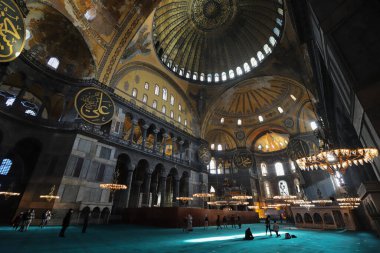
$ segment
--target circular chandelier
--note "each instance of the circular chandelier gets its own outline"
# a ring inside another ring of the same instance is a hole
[[[105,189],[107,189],[113,191],[122,190],[126,190],[127,188],[127,186],[122,184],[100,184],[100,188]]]
[[[200,198],[208,198],[214,196],[214,194],[210,193],[197,193],[193,194],[193,197]]]
[[[231,197],[233,198],[231,199],[236,200],[244,200],[251,199],[254,197],[247,195],[236,195]]]
[[[297,198],[299,196],[291,195],[277,195],[272,197],[274,198],[272,199],[281,200],[293,200]]]
[[[320,152],[319,154],[301,158],[296,160],[298,165],[301,170],[314,170],[318,169],[327,170],[330,174],[334,175],[336,171],[344,173],[349,166],[356,165],[363,165],[366,163],[372,162],[374,158],[378,156],[378,149],[374,148],[360,148],[356,149],[334,149]]]
[[[61,197],[54,195],[40,195],[40,196],[41,199],[45,199],[50,202],[50,201],[54,199],[58,199]]]
[[[332,200],[312,200],[312,203],[315,204],[331,204],[332,202]]]
[[[4,195],[6,197],[15,196],[19,196],[20,194],[21,193],[14,192],[2,191],[4,192],[0,192],[0,195]]]
[[[193,198],[191,197],[176,197],[176,200],[178,200],[182,202],[185,202],[193,200]]]

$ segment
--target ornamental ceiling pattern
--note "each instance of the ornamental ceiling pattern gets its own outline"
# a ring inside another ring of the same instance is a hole
[[[272,51],[280,39],[284,21],[283,0],[164,0],[156,11],[153,26],[153,38],[157,53],[163,64],[180,77],[194,82],[207,84],[223,82],[234,79],[241,75],[248,73],[259,65]]]

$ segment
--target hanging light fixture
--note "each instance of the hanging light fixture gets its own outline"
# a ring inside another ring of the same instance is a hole
[[[46,199],[49,202],[55,199],[59,199],[60,197],[56,195],[54,195],[55,187],[55,185],[53,185],[50,190],[49,194],[45,195],[40,195],[41,200],[42,199]]]

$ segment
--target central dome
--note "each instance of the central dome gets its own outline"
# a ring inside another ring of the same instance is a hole
[[[233,3],[236,1],[226,0],[193,0],[192,3],[190,12],[191,14],[191,20],[198,29],[205,32],[210,32],[226,27],[227,24],[232,22],[234,14],[236,11],[236,4]]]
[[[283,0],[163,0],[154,15],[153,28],[153,36],[156,52],[162,63],[178,76],[193,82],[207,84],[223,83],[248,73],[258,66],[272,51],[280,39],[283,28],[284,20]]]

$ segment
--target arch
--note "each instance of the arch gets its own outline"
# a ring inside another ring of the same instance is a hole
[[[303,223],[303,219],[301,214],[297,213],[295,219],[297,224],[298,223]]]
[[[150,188],[150,192],[152,196],[152,206],[160,206],[161,202],[161,195],[160,191],[161,183],[162,183],[160,179],[166,175],[164,165],[160,163],[156,164],[152,173],[151,180]]]
[[[165,206],[173,206],[173,203],[177,203],[176,197],[178,197],[177,191],[178,190],[179,192],[179,189],[177,189],[178,185],[177,187],[176,181],[178,180],[178,172],[176,168],[171,168],[171,169],[167,177],[166,182],[165,199],[166,201]]]
[[[333,218],[331,214],[327,213],[324,213],[323,216],[323,220],[326,225],[334,225],[335,223]]]
[[[133,169],[129,155],[123,153],[118,156],[115,169],[114,172],[116,176],[117,174],[117,183],[119,184],[123,184],[127,185],[127,187],[132,187],[128,184],[127,180],[128,172],[129,171]],[[113,207],[112,209],[115,214],[121,213],[122,210],[127,207],[127,202],[126,204],[127,196],[127,191],[116,191],[113,196]]]
[[[190,176],[188,172],[186,171],[184,171],[180,179],[180,183],[179,196],[189,197],[189,182]]]
[[[144,189],[144,185],[146,182],[146,175],[148,174],[149,170],[149,164],[147,160],[143,159],[141,159],[137,164],[135,169],[133,173],[132,180],[131,190],[130,194],[129,207],[140,207],[141,205],[143,189]]]
[[[91,213],[91,211],[90,207],[87,206],[83,208],[80,212],[80,218],[84,218]]]
[[[314,213],[313,215],[313,219],[315,224],[323,224],[323,220],[320,214],[318,213]]]
[[[225,149],[228,150],[235,149],[237,146],[235,139],[229,132],[222,129],[215,129],[213,130],[212,130],[206,134],[205,140],[209,142],[209,143],[213,143],[217,146],[218,144],[222,144]]]
[[[110,211],[108,207],[107,207],[103,208],[103,209],[100,216],[101,219],[103,224],[107,224],[108,222],[109,217],[110,213]]]
[[[280,180],[278,184],[279,190],[279,192],[281,196],[286,196],[290,195],[289,192],[289,190],[287,182],[285,180],[281,180],[281,182]]]
[[[275,168],[277,177],[278,176],[284,176],[285,174],[284,168],[282,162],[279,162],[279,161],[275,163]]]
[[[307,223],[312,224],[313,222],[312,216],[308,213],[305,213],[304,215],[304,219],[305,223]]]
[[[96,223],[97,221],[100,217],[100,209],[99,207],[95,207],[93,210],[91,215],[92,219],[96,220]]]

